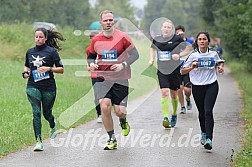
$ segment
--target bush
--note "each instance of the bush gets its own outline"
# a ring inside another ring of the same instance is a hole
[[[0,25],[0,58],[3,60],[24,60],[25,54],[28,48],[30,48],[34,46],[34,29],[32,24],[24,23],[20,23],[18,24],[4,24]],[[66,39],[66,41],[62,43],[60,43],[63,49],[60,53],[61,58],[71,58],[75,57],[76,58],[81,57],[85,58],[85,49],[89,44],[90,42],[88,37],[83,35],[77,36],[73,34],[74,30],[73,28],[67,27],[62,28],[59,26],[57,26],[57,31],[58,31],[63,34],[63,35]]]

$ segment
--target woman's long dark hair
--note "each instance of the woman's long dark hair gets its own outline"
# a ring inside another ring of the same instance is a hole
[[[198,38],[200,34],[205,34],[207,38],[209,43],[210,43],[210,36],[208,32],[203,31],[198,33],[194,42],[192,45],[192,46],[195,50],[196,48],[199,53],[199,50],[197,42]]]
[[[62,49],[59,44],[58,40],[63,41],[65,41],[65,39],[61,33],[51,30],[48,30],[42,27],[38,28],[35,31],[35,32],[38,31],[44,32],[43,33],[47,39],[46,42],[47,45],[52,47],[56,49],[58,51],[60,51]]]

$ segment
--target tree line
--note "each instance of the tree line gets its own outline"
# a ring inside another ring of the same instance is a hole
[[[90,5],[88,0],[76,0],[72,1],[66,0],[0,0],[0,23],[15,23],[24,22],[28,23],[39,22],[49,22],[63,27],[68,26],[78,29],[86,28],[94,21],[99,20],[99,14],[102,10],[109,9],[111,10],[119,16],[123,17],[127,16],[129,20],[130,19],[134,21],[134,12],[135,8],[130,5],[130,0],[97,0],[94,7]]]
[[[252,23],[252,0],[189,0],[185,1],[181,0],[147,0],[147,4],[144,9],[140,9],[131,5],[130,0],[97,0],[93,7],[89,4],[88,0],[76,0],[72,1],[66,0],[0,0],[0,24],[16,24],[23,22],[30,24],[37,21],[42,22],[50,22],[63,27],[68,26],[78,29],[87,29],[92,22],[99,20],[99,13],[106,8],[112,10],[115,14],[117,16],[128,19],[137,26],[147,32],[148,32],[151,24],[154,20],[160,17],[166,17],[173,21],[174,25],[181,25],[185,26],[187,36],[195,36],[200,31],[208,31],[212,37],[217,37],[221,38],[221,44],[231,58],[236,58],[242,61],[251,62],[252,58],[251,51],[252,30],[251,32]],[[143,16],[139,24],[134,16],[137,13]],[[248,64],[248,69],[252,72],[252,67]]]
[[[90,10],[88,1],[82,0],[76,0],[72,1],[64,0],[0,0],[1,6],[0,15],[0,19],[1,23],[13,23],[24,22],[28,23],[39,22],[50,22],[58,25],[65,26],[71,26],[77,28],[79,28],[87,25],[87,22],[90,17]]]
[[[203,18],[207,26],[211,27],[212,31],[214,31],[224,40],[223,44],[227,51],[229,55],[229,57],[237,59],[243,63],[247,65],[246,67],[249,72],[252,72],[252,66],[249,64],[252,60],[252,54],[251,56],[252,48],[252,32],[251,30],[252,26],[251,21],[252,23],[252,0],[204,0],[202,5],[205,6],[203,14]]]

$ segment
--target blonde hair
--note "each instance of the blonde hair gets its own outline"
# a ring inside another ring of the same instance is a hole
[[[172,30],[175,31],[175,27],[172,21],[168,19],[166,19],[163,23],[163,24],[166,23],[166,22],[171,24],[172,26]]]
[[[101,12],[99,16],[100,16],[100,20],[102,20],[102,15],[105,14],[109,13],[113,14],[113,12],[109,10],[105,10]]]
[[[174,29],[174,25],[172,21],[168,19],[166,19],[163,23],[163,24],[166,23],[166,22],[171,24]]]
[[[164,23],[167,22],[172,24],[173,26],[173,22],[171,20],[167,19],[164,21]]]

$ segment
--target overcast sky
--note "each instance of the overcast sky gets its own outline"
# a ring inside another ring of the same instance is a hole
[[[147,4],[147,0],[131,0],[132,5],[133,5],[141,9],[142,9],[145,7],[143,6]],[[90,5],[94,5],[94,4],[96,0],[90,0],[88,1],[92,4]]]
[[[143,6],[147,4],[147,0],[131,0],[131,2],[133,5],[142,9],[145,7]]]

